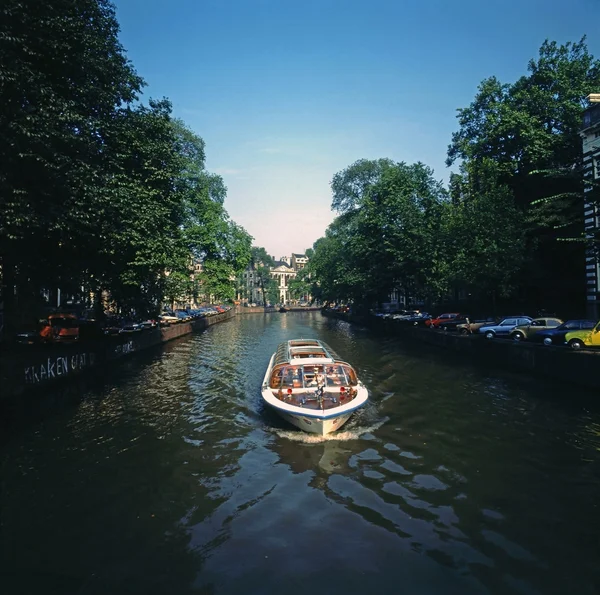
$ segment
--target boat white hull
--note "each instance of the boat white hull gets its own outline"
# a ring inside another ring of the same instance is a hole
[[[314,417],[308,417],[301,415],[293,414],[286,411],[285,412],[273,407],[282,418],[301,430],[323,436],[333,432],[341,428],[348,420],[351,416],[352,412],[347,413],[331,418],[325,419],[321,419]]]
[[[323,436],[339,430],[348,420],[354,412],[365,405],[368,399],[368,390],[361,382],[355,380],[353,393],[349,394],[350,386],[346,389],[338,382],[339,388],[331,387],[341,377],[334,375],[321,377],[322,381],[328,380],[327,388],[321,383],[320,394],[317,394],[318,378],[314,376],[314,385],[308,383],[309,373],[317,374],[317,366],[341,366],[351,370],[349,364],[331,357],[327,351],[325,356],[312,354],[299,359],[294,359],[284,352],[285,358],[276,365],[302,367],[305,386],[300,380],[300,386],[288,386],[285,398],[280,388],[278,393],[272,388],[271,375],[274,369],[275,355],[282,355],[279,351],[271,357],[264,377],[261,391],[264,402],[273,409],[285,420],[301,430]],[[316,350],[319,346],[312,345],[311,350]],[[323,409],[314,406],[322,403]],[[312,401],[307,407],[303,406]]]

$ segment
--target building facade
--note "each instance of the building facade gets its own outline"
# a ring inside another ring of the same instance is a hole
[[[244,288],[243,293],[238,292],[238,301],[243,301],[249,304],[255,303],[261,305],[264,303],[261,284],[260,283],[258,272],[250,266],[248,266],[242,275],[242,280]]]
[[[290,303],[292,300],[289,289],[290,281],[296,277],[297,273],[305,267],[308,262],[308,256],[301,254],[292,254],[292,256],[284,256],[274,262],[270,269],[270,276],[277,288],[279,303],[286,304]],[[241,276],[242,286],[238,290],[238,298],[239,302],[255,303],[262,306],[266,301],[263,297],[262,288],[257,273],[250,264]]]
[[[291,265],[281,259],[280,261],[275,261],[274,265],[271,269],[271,278],[276,282],[279,292],[279,302],[285,304],[290,301],[289,284],[290,280],[296,277],[297,272]]]
[[[585,189],[585,195],[591,197],[584,202],[584,216],[585,232],[588,236],[593,233],[597,233],[600,228],[600,212],[598,198],[600,179],[600,103],[594,103],[584,113],[583,124],[581,132],[583,147],[583,154]],[[594,251],[590,250],[586,254],[586,315],[590,318],[596,320],[600,318],[600,260]]]
[[[303,269],[307,265],[308,261],[308,257],[304,254],[297,254],[293,253],[291,257],[291,265],[293,269],[297,272]]]

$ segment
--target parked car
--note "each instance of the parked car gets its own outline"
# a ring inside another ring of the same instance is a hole
[[[23,329],[17,333],[15,339],[18,344],[26,345],[30,345],[37,344],[40,340],[39,330],[29,330]]]
[[[581,319],[579,320],[569,320],[554,329],[552,329],[541,331],[534,336],[533,340],[540,342],[547,346],[558,345],[565,345],[565,338],[568,333],[575,331],[590,331],[596,327],[596,321],[592,320]]]
[[[192,315],[185,309],[177,309],[174,311],[174,315],[181,321],[185,321],[185,322],[189,321],[193,319]]]
[[[600,320],[592,330],[584,329],[571,331],[566,334],[564,340],[565,344],[574,349],[578,350],[585,346],[596,347],[600,347]]]
[[[180,318],[170,311],[164,311],[159,317],[159,322],[164,325],[172,324],[176,323],[180,321]]]
[[[120,333],[122,326],[122,322],[120,317],[116,316],[106,316],[102,326],[102,333],[105,335],[116,335]]]
[[[532,320],[530,324],[517,326],[510,334],[510,338],[516,341],[520,341],[532,338],[534,335],[543,330],[556,328],[563,324],[563,321],[557,318],[537,318]]]
[[[73,342],[79,340],[79,324],[76,314],[50,314],[47,319],[41,321],[40,337],[43,342]]]
[[[488,317],[484,319],[480,319],[472,320],[467,317],[467,320],[457,324],[456,331],[463,335],[473,334],[477,332],[480,327],[485,325],[494,324],[500,322],[500,318]]]
[[[454,318],[461,316],[459,313],[444,313],[435,318],[432,318],[424,323],[430,328],[437,328],[441,324],[449,321]]]
[[[467,323],[470,318],[466,315],[459,314],[459,315],[449,320],[440,323],[437,327],[445,331],[457,331],[458,325]]]
[[[426,326],[428,322],[432,317],[429,313],[425,312],[418,312],[411,315],[404,316],[396,321],[403,324],[408,324],[414,326]]]
[[[121,319],[121,327],[119,332],[120,334],[131,333],[137,332],[142,330],[142,325],[138,322],[132,319],[128,318]]]
[[[518,326],[528,325],[532,322],[532,318],[524,316],[517,317],[508,317],[501,320],[500,323],[495,323],[482,325],[478,330],[478,334],[483,334],[488,339],[492,339],[498,336],[507,336]]]

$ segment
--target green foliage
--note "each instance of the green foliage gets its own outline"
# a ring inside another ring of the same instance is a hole
[[[421,163],[410,165],[400,163],[388,169],[370,193],[370,199],[366,202],[359,229],[364,229],[362,235],[365,242],[375,251],[376,257],[371,269],[378,286],[387,293],[399,286],[412,295],[436,297],[447,290],[447,281],[440,266],[440,222],[447,196],[442,184],[434,179],[432,170]]]
[[[469,171],[470,184],[475,184],[479,176],[485,177],[486,163],[494,162],[499,184],[508,186],[514,197],[514,203],[526,225],[524,232],[527,242],[528,257],[520,276],[521,292],[530,300],[545,300],[554,293],[555,307],[567,306],[566,302],[573,299],[573,285],[580,287],[578,300],[583,303],[584,285],[583,281],[584,243],[591,240],[583,236],[584,192],[582,143],[579,134],[587,94],[600,88],[600,62],[589,55],[584,37],[580,42],[561,45],[547,41],[541,46],[538,58],[529,62],[528,73],[512,84],[502,84],[494,76],[483,81],[474,100],[469,107],[458,110],[459,130],[454,133],[448,152],[448,166],[460,159]],[[461,192],[454,179],[451,188],[453,196]]]
[[[443,220],[443,232],[447,265],[453,284],[469,287],[482,296],[496,295],[509,298],[519,281],[519,273],[526,259],[526,224],[509,188],[499,182],[495,163],[487,161],[479,170],[475,186],[466,173],[462,181],[463,193],[460,200],[453,203]]]
[[[0,146],[0,252],[6,286],[19,288],[18,294],[23,301],[42,287],[56,287],[59,282],[66,291],[82,286],[86,278],[85,250],[102,239],[95,232],[96,212],[106,199],[103,189],[105,155],[111,151],[105,144],[104,133],[121,107],[135,100],[143,83],[126,59],[117,37],[118,29],[113,6],[106,0],[59,1],[50,3],[25,3],[14,0],[6,0],[0,7],[0,134],[3,140]],[[10,312],[14,307],[14,291],[7,291],[5,309]]]
[[[291,279],[289,283],[289,295],[292,300],[300,300],[304,298],[307,299],[311,293],[311,285],[309,275],[309,273],[303,269],[304,270],[299,271],[296,277]]]
[[[584,38],[580,42],[561,45],[546,41],[540,48],[538,61],[531,60],[528,66],[529,75],[522,77],[512,85],[501,84],[494,76],[483,81],[473,102],[468,108],[459,109],[459,131],[453,134],[448,153],[448,166],[458,159],[479,161],[485,158],[495,160],[501,173],[510,175],[527,174],[534,170],[579,164],[581,157],[581,142],[578,134],[586,97],[592,89],[600,88],[600,63],[589,54]]]
[[[263,298],[263,305],[266,305],[267,301],[274,303],[279,301],[279,293],[274,281],[271,277],[270,270],[274,263],[274,259],[266,252],[265,248],[253,246],[251,249],[250,265],[254,273],[254,277],[260,287]]]
[[[363,159],[356,162],[343,171],[335,174],[332,180],[331,185],[333,195],[332,210],[341,213],[346,213],[351,211],[360,207],[369,189],[380,179],[383,172],[394,164],[390,159],[369,160]]]
[[[432,170],[420,163],[410,165],[384,160],[373,162],[362,160],[334,177],[338,193],[333,202],[346,210],[329,227],[324,238],[317,241],[307,271],[314,279],[311,294],[325,301],[351,301],[365,305],[384,300],[391,291],[400,287],[412,296],[425,295],[438,295],[447,289],[448,277],[442,265],[440,245],[441,220],[447,200],[447,195],[440,182],[434,180]]]
[[[32,303],[43,289],[57,289],[85,300],[106,290],[120,309],[143,314],[156,312],[166,295],[170,300],[202,291],[190,281],[190,257],[204,261],[203,283],[212,295],[224,298],[233,292],[235,274],[249,263],[251,237],[230,219],[223,206],[226,190],[222,178],[204,171],[205,149],[203,140],[171,116],[170,102],[150,100],[147,107],[136,102],[143,83],[127,59],[118,40],[118,28],[113,5],[107,0],[59,0],[44,4],[8,0],[0,5],[0,124],[0,255],[2,270],[7,318],[16,310],[15,297],[23,305]]]
[[[203,263],[202,282],[208,294],[217,296],[222,299],[234,297],[236,275],[246,267],[250,260],[251,237],[245,230],[230,219],[223,205],[226,192],[226,188],[221,177],[204,171],[204,141],[180,121],[175,119],[172,124],[177,140],[177,146],[183,162],[183,169],[177,183],[182,196],[184,216],[182,226],[186,250]]]
[[[231,266],[223,260],[219,259],[212,259],[204,262],[204,268],[200,276],[202,288],[205,295],[211,297],[211,301],[222,302],[234,299],[235,288],[232,279],[233,270]]]
[[[139,106],[134,109],[123,110],[109,138],[115,149],[116,158],[107,164],[106,194],[108,199],[98,214],[97,227],[103,240],[97,248],[99,268],[92,273],[122,306],[151,313],[159,309],[162,298],[163,271],[167,270],[186,274],[189,254],[185,251],[180,230],[183,220],[181,195],[174,183],[181,171],[181,158],[177,151],[170,118],[170,104],[166,101],[151,101],[149,107]]]
[[[185,302],[193,291],[191,278],[187,274],[175,271],[166,276],[164,290],[164,295],[166,300],[171,306],[173,308],[176,302]]]

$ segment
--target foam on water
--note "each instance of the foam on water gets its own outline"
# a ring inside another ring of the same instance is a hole
[[[299,442],[307,444],[314,444],[333,441],[348,441],[360,439],[363,435],[374,432],[390,419],[386,417],[380,421],[369,426],[359,426],[339,431],[322,436],[322,435],[313,434],[299,430],[286,430],[278,428],[270,428],[268,429],[281,438],[287,439],[291,441]]]

